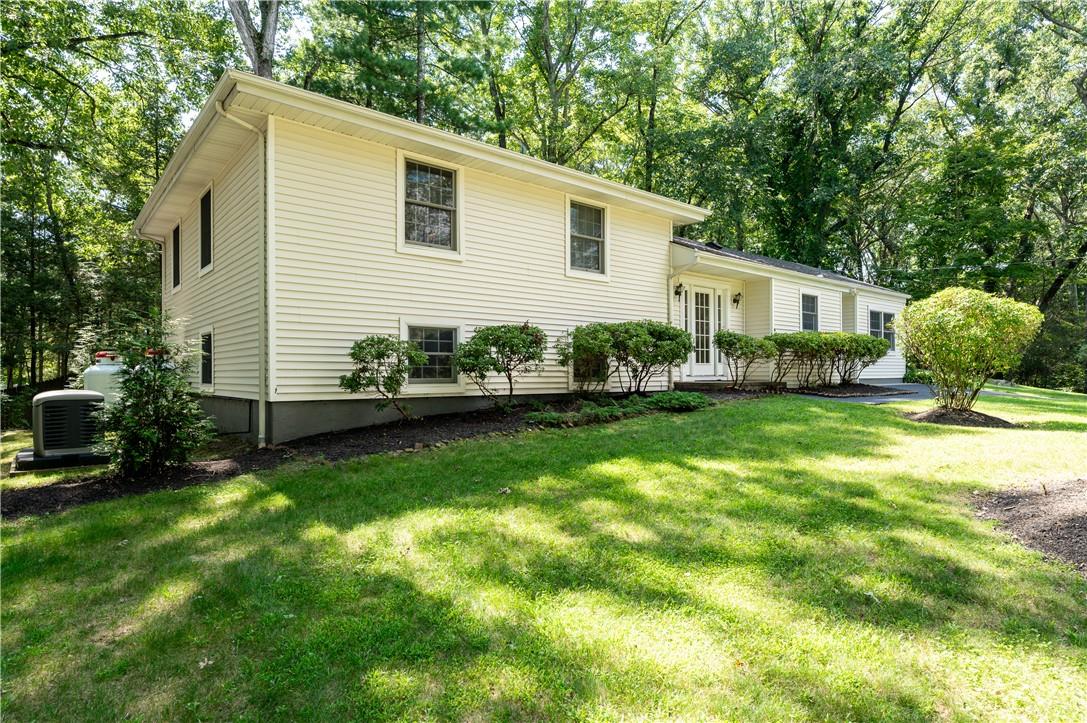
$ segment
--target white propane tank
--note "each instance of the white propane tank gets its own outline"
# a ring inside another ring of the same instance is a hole
[[[122,364],[114,352],[106,351],[100,351],[95,356],[96,363],[90,366],[84,373],[84,386],[86,390],[98,392],[103,395],[105,404],[112,404],[120,395],[119,383]]]

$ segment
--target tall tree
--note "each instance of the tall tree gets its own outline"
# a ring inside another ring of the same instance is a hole
[[[279,22],[280,0],[256,0],[256,9],[260,19],[259,26],[254,21],[250,0],[228,0],[227,4],[235,24],[240,39],[254,73],[265,78],[272,79],[276,47],[276,38]]]

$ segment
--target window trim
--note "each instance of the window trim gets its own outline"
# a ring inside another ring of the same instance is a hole
[[[215,335],[213,326],[209,326],[200,329],[198,336],[199,355],[200,363],[198,366],[198,382],[197,386],[203,391],[214,393],[215,371]],[[203,337],[209,336],[211,343],[210,362],[210,372],[211,382],[203,382],[203,363],[204,359],[203,344]]]
[[[896,320],[899,316],[902,310],[891,310],[883,307],[868,305],[867,309],[868,321],[868,328],[867,332],[870,336],[874,336],[871,332],[871,314],[874,312],[879,313],[882,325],[881,332],[881,336],[875,338],[882,338],[886,339],[886,322],[884,317],[889,314],[893,316]],[[897,331],[892,331],[895,340],[889,349],[888,354],[897,351]]]
[[[607,283],[610,282],[611,253],[612,249],[610,227],[612,205],[595,200],[568,194],[565,194],[563,215],[564,233],[565,273],[567,277]],[[595,272],[571,267],[571,232],[570,215],[571,203],[576,203],[597,208],[603,210],[603,268],[601,272]]]
[[[206,185],[197,196],[196,205],[196,210],[198,233],[198,276],[202,276],[213,271],[216,254],[216,218],[215,205],[216,193],[213,180]],[[201,203],[204,195],[210,193],[210,199],[209,203],[211,216],[210,223],[210,237],[209,241],[210,251],[210,261],[206,266],[200,265],[202,261],[202,230]]]
[[[818,292],[812,293],[801,290],[799,301],[799,331],[809,331],[820,332],[820,296]],[[815,325],[814,329],[808,330],[804,328],[804,297],[806,296],[814,298],[816,303],[815,318]]]
[[[184,231],[183,227],[182,218],[178,218],[176,223],[170,233],[170,278],[171,284],[170,288],[171,294],[181,289],[184,281],[183,268],[183,235]],[[175,257],[173,253],[173,232],[176,228],[178,235],[177,255]],[[176,284],[171,283],[176,275],[177,280]]]
[[[407,153],[400,149],[396,150],[396,249],[398,253],[411,254],[449,261],[460,262],[465,261],[467,244],[464,232],[464,221],[466,210],[464,187],[464,166],[414,153]],[[453,230],[456,246],[453,250],[437,247],[430,247],[409,242],[405,238],[406,226],[405,215],[406,193],[406,167],[408,162],[415,162],[454,172],[454,190],[456,205]]]
[[[458,373],[452,382],[431,382],[406,380],[403,391],[401,396],[438,396],[463,394],[466,388],[464,375]],[[457,347],[466,340],[464,324],[458,321],[437,317],[422,317],[413,316],[400,318],[400,340],[410,340],[409,327],[439,327],[457,329]]]

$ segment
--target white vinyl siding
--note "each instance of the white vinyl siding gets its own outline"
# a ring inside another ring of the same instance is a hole
[[[181,220],[181,287],[163,291],[163,305],[171,317],[180,321],[184,337],[199,354],[201,333],[214,326],[214,388],[217,396],[257,399],[259,371],[258,345],[260,317],[260,254],[262,250],[263,202],[260,173],[262,148],[254,139],[241,148],[214,180],[216,192],[212,194],[212,213],[214,221],[214,273],[200,274],[201,250],[200,200],[206,188],[192,196]],[[201,373],[198,356],[194,361],[191,382],[200,385]],[[172,246],[172,238],[168,236],[165,243]]]
[[[350,368],[347,353],[353,341],[368,334],[399,334],[402,319],[434,317],[458,320],[468,338],[477,326],[528,321],[542,327],[548,336],[547,359],[541,371],[517,381],[519,393],[555,393],[569,390],[569,374],[555,362],[555,338],[583,322],[649,318],[666,321],[671,225],[670,219],[608,206],[610,284],[566,275],[567,202],[564,193],[465,167],[460,170],[462,244],[469,252],[458,260],[397,253],[396,204],[397,149],[276,118],[274,141],[274,289],[270,297],[274,356],[272,400],[344,399],[337,379]],[[473,385],[427,394],[478,394]]]
[[[893,313],[898,319],[904,307],[904,301],[897,298],[880,294],[876,291],[860,291],[857,300],[859,332],[868,334],[871,312],[875,311]],[[889,351],[887,355],[873,365],[864,370],[861,375],[861,380],[901,380],[905,373],[905,360],[902,354],[901,345],[896,342],[896,349]]]
[[[826,286],[796,282],[779,278],[773,278],[773,332],[789,332],[801,330],[801,298],[803,294],[818,296],[818,330],[826,332],[842,330],[842,295],[840,289]]]

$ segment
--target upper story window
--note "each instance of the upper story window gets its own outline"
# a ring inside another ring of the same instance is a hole
[[[870,310],[870,321],[869,332],[871,336],[886,339],[890,345],[889,350],[895,350],[895,332],[893,328],[893,322],[896,314],[889,312]]]
[[[804,331],[818,331],[819,326],[818,319],[818,295],[802,294],[801,301],[801,329]]]
[[[405,243],[434,248],[456,250],[458,242],[456,231],[457,227],[456,219],[457,207],[455,171],[424,164],[408,160],[406,164],[405,182],[404,239]]]
[[[569,205],[569,265],[572,270],[583,271],[601,274],[605,274],[605,209],[571,201]]]
[[[171,256],[172,278],[172,285],[175,289],[181,285],[181,230],[180,225],[175,226],[172,232],[172,249]]]
[[[200,202],[200,265],[201,271],[212,266],[212,192],[210,188],[202,196]]]

